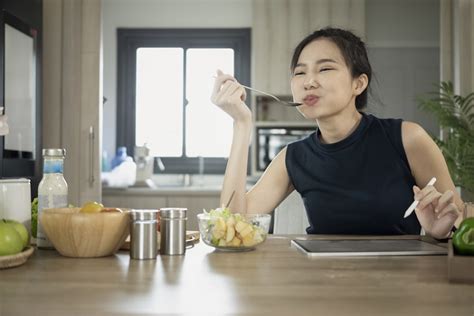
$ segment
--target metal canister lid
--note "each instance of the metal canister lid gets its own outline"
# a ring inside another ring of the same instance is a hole
[[[140,221],[157,220],[159,210],[153,209],[132,209],[130,212],[132,220],[135,221]]]
[[[61,157],[65,157],[66,155],[66,149],[56,148],[51,148],[47,149],[43,149],[42,152],[43,158],[44,156]]]
[[[172,207],[170,208],[161,208],[160,211],[160,218],[170,218],[168,219],[177,218],[186,218],[186,216],[187,208],[180,208]]]

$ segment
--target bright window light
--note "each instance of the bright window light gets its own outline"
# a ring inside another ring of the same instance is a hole
[[[183,122],[183,58],[184,50],[180,48],[139,48],[137,52],[136,73],[136,144],[140,146],[147,143],[151,150],[151,156],[172,157],[182,156]]]
[[[211,103],[210,99],[217,69],[220,69],[226,73],[234,75],[234,53],[233,49],[209,49],[188,49],[186,53],[186,93],[188,104],[186,107],[186,156],[191,157],[228,157],[232,138],[232,131],[233,125],[231,117],[215,105]]]
[[[232,119],[210,101],[216,70],[220,69],[226,73],[234,75],[234,49],[222,49],[196,48],[184,50],[179,48],[141,48],[137,50],[136,89],[136,144],[140,146],[147,142],[153,156],[166,157],[181,157],[183,153],[183,141],[186,141],[185,152],[185,157],[228,157],[232,136]],[[185,120],[186,140],[183,136],[183,122],[184,108],[186,112]],[[183,86],[185,84],[187,105],[183,106]],[[184,74],[184,64],[186,64],[186,74]]]

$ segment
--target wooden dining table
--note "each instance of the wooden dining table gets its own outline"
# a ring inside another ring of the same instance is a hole
[[[125,250],[112,256],[100,258],[65,258],[53,250],[36,250],[32,256],[24,265],[0,271],[0,315],[185,315],[413,315],[474,316],[474,284],[452,283],[448,280],[447,255],[405,256],[309,257],[290,245],[291,238],[329,238],[324,236],[284,236],[272,235],[255,250],[244,252],[222,252],[199,242],[183,256],[168,256],[160,255],[154,260],[133,260]]]

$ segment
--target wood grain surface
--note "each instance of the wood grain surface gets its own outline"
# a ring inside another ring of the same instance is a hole
[[[474,285],[450,283],[448,279],[447,256],[360,257],[332,258],[308,258],[290,246],[290,239],[286,236],[273,236],[254,251],[238,253],[220,252],[202,243],[198,243],[183,256],[160,256],[155,260],[131,260],[127,252],[120,252],[114,256],[90,259],[66,258],[53,251],[39,250],[22,266],[0,271],[0,315],[170,315],[224,315],[228,314],[253,315],[460,315],[472,316],[474,312]]]
[[[130,218],[128,214],[123,212],[109,212],[87,213],[81,213],[78,207],[72,208],[54,208],[44,210],[40,215],[40,222],[46,234],[53,245],[62,255],[72,257],[98,257],[107,256],[116,252],[124,242],[129,234],[129,222]]]

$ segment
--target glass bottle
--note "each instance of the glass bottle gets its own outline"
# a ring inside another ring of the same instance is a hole
[[[68,186],[63,175],[63,168],[66,151],[65,149],[43,149],[42,153],[44,158],[43,171],[43,177],[39,184],[38,191],[38,216],[37,239],[37,244],[38,248],[47,249],[53,249],[53,246],[45,234],[40,224],[40,215],[43,209],[52,208],[60,208],[68,206],[67,200],[68,190]]]

